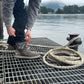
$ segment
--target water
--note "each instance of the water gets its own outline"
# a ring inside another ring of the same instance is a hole
[[[61,14],[63,15],[57,14],[52,14],[44,15],[40,14],[37,19],[31,33],[32,34],[32,38],[39,37],[46,37],[62,45],[63,45],[67,44],[68,40],[67,42],[66,37],[69,35],[67,34],[76,33],[80,34],[80,38],[81,37],[83,42],[81,46],[79,48],[79,52],[80,52],[84,54],[84,15],[82,14]],[[7,35],[6,31],[4,31],[4,37],[6,40],[8,36]]]

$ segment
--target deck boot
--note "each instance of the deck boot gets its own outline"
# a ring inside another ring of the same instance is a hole
[[[8,48],[8,50],[16,50],[16,46],[14,45],[10,45],[9,43]]]
[[[16,56],[18,58],[20,58],[31,59],[40,58],[41,57],[39,53],[37,52],[31,51],[29,47],[27,46],[25,42],[20,42],[22,43],[16,43],[16,45],[17,51],[21,54]]]

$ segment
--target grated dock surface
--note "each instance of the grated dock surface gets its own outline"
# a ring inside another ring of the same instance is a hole
[[[0,56],[1,56],[5,57],[1,59],[0,57],[0,74],[1,74],[0,78],[2,78],[3,83],[0,84],[84,84],[84,65],[80,67],[75,69],[63,70],[52,68],[45,65],[42,60],[42,57],[38,59],[29,60],[23,59],[19,59],[12,57],[16,54],[12,52],[13,53],[0,52]],[[46,38],[32,38],[30,42],[28,43],[34,44],[41,45],[54,46],[58,46],[56,47],[60,46],[60,45]],[[46,52],[50,49],[48,48],[41,48],[40,50],[40,47],[31,47],[31,50],[36,50],[40,52]]]

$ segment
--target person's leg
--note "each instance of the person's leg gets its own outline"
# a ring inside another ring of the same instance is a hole
[[[12,45],[16,45],[17,52],[18,51],[19,51],[22,59],[23,57],[21,56],[27,56],[27,58],[31,59],[30,58],[34,59],[32,58],[37,58],[41,56],[36,52],[32,52],[29,48],[28,45],[27,47],[24,41],[25,41],[24,37],[25,39],[25,33],[24,32],[27,21],[27,15],[25,7],[24,9],[24,4],[23,0],[17,0],[15,4],[14,11],[13,12],[15,20],[14,21],[13,27],[15,28],[16,32],[16,37],[9,36],[8,43],[8,44]]]
[[[15,45],[15,42],[21,42],[25,41],[24,36],[25,38],[25,32],[24,34],[25,27],[27,20],[27,15],[25,7],[24,9],[24,4],[23,0],[17,0],[14,7],[13,12],[15,20],[14,21],[13,28],[15,28],[16,32],[16,37],[10,36],[9,36],[8,40],[8,44],[13,45]]]

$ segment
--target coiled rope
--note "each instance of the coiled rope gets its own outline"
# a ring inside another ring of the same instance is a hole
[[[69,69],[76,68],[82,65],[83,63],[84,65],[84,55],[83,55],[80,53],[74,50],[67,48],[66,49],[67,46],[70,47],[75,47],[79,45],[80,44],[78,44],[71,46],[70,46],[72,42],[73,42],[77,39],[82,39],[80,37],[76,37],[72,39],[71,39],[68,44],[66,44],[66,45],[61,47],[55,48],[57,46],[48,46],[40,45],[28,44],[28,46],[38,47],[47,48],[53,48],[46,53],[39,52],[41,53],[39,54],[44,54],[43,58],[43,62],[47,65],[51,67],[57,68],[60,69]],[[30,57],[30,58],[28,56],[28,58],[24,56],[17,56],[17,58],[31,59],[34,59]],[[68,65],[66,66],[62,66],[58,63],[63,63]],[[3,47],[6,47],[7,49],[7,44],[6,44],[2,42],[0,42],[1,43],[3,43]],[[53,61],[54,63],[55,64],[52,63]],[[51,62],[48,62],[49,61]]]
[[[52,49],[47,52],[43,57],[43,62],[47,65],[51,67],[62,69],[69,69],[76,68],[84,64],[84,55],[83,55],[80,53],[72,49],[66,48],[67,46],[70,47],[75,47],[79,45],[80,44],[78,44],[71,46],[71,42],[72,43],[77,39],[82,39],[80,37],[76,37],[72,39],[69,41],[69,43],[62,47]],[[55,65],[58,64],[59,63],[63,63],[68,65],[66,66]],[[46,59],[52,61],[50,62],[54,62],[57,63],[55,64],[50,64],[47,60],[46,62]]]
[[[74,50],[67,48],[59,47],[61,48],[57,48],[49,50],[43,57],[43,62],[47,65],[55,68],[64,69],[68,69],[75,68],[81,66],[84,62],[84,55],[83,55],[80,53]],[[48,63],[46,60],[46,56],[47,58],[47,59],[51,61],[51,62],[60,63],[64,63],[68,65],[66,66],[61,66]],[[56,54],[66,54],[69,56],[60,56]],[[72,52],[73,54],[71,54]],[[74,54],[74,53],[75,53],[76,54]]]

